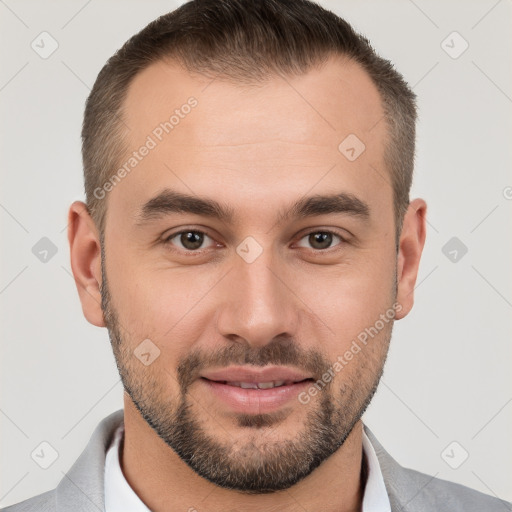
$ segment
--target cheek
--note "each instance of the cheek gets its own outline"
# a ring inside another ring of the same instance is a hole
[[[379,319],[361,329],[357,334],[341,343],[335,349],[333,346],[330,358],[331,364],[331,372],[335,374],[333,380],[334,392],[353,393],[364,400],[378,378],[385,361],[388,349],[392,326],[392,320],[386,322]]]
[[[394,267],[386,261],[376,261],[370,265],[348,266],[340,271],[334,271],[326,273],[312,273],[295,281],[302,284],[297,292],[300,297],[304,297],[307,304],[327,326],[332,338],[336,344],[345,343],[358,335],[361,331],[375,323],[394,303]]]
[[[205,266],[203,270],[180,269],[162,265],[161,261],[157,263],[143,261],[143,259],[126,257],[116,265],[111,265],[108,270],[108,279],[114,306],[117,311],[120,322],[129,332],[129,344],[136,345],[141,340],[148,338],[158,345],[162,351],[161,355],[174,361],[187,354],[197,340],[206,329],[212,317],[209,310],[207,314],[204,309],[211,306],[208,295],[219,279],[217,272]]]
[[[308,305],[319,317],[318,325],[326,335],[317,341],[323,345],[327,360],[331,363],[335,376],[334,381],[340,383],[353,380],[372,381],[383,361],[387,352],[389,337],[395,313],[394,280],[393,266],[384,259],[380,261],[374,259],[372,264],[359,266],[354,265],[325,279],[311,278],[315,285],[310,292]],[[328,329],[323,328],[323,324],[327,325]]]

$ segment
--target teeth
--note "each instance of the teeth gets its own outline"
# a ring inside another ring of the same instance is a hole
[[[275,387],[280,386],[285,382],[283,381],[277,381],[273,382],[268,382],[258,383],[258,388],[261,389],[267,389]]]
[[[239,386],[244,389],[258,389],[258,384],[256,383],[248,383],[243,382],[239,383]]]
[[[265,382],[261,383],[258,383],[258,388],[261,389],[269,389],[275,387],[276,384],[273,382]]]
[[[231,386],[240,387],[244,389],[269,389],[281,386],[285,384],[285,380],[280,380],[278,381],[263,382],[259,383],[253,382],[249,383],[245,382],[226,382],[226,384]]]

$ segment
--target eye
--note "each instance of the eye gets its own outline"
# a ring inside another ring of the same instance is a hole
[[[206,239],[213,241],[205,232],[194,230],[185,230],[177,233],[172,234],[165,238],[164,243],[173,245],[177,244],[179,249],[183,249],[187,251],[196,251],[200,249]],[[176,242],[172,241],[176,238]]]
[[[203,231],[189,229],[174,233],[166,237],[163,241],[165,245],[170,245],[182,250],[190,252],[200,252],[201,249],[208,248],[203,246],[207,240],[213,241],[212,247],[216,242]],[[333,247],[333,242],[338,239],[339,243],[334,246],[340,245],[346,241],[342,236],[332,231],[326,230],[317,230],[309,233],[302,237],[298,244],[299,247],[309,247],[305,244],[316,251],[320,251],[327,250]]]
[[[316,250],[325,250],[331,248],[334,238],[337,238],[341,243],[345,242],[345,239],[339,235],[331,231],[317,231],[311,232],[303,237],[301,240],[306,240],[306,243],[309,243],[312,248]],[[305,247],[305,246],[300,244],[300,241],[298,246]]]

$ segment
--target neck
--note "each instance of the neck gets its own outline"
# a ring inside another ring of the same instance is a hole
[[[268,494],[250,495],[222,488],[211,483],[194,472],[156,433],[144,420],[129,398],[124,394],[124,419],[125,431],[120,458],[121,468],[128,483],[143,502],[154,512],[166,512],[174,510],[218,512],[235,509],[240,512],[294,511],[351,512],[360,511],[365,483],[362,450],[362,421],[357,423],[343,445],[308,476],[288,489]]]

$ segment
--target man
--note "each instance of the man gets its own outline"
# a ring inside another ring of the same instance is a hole
[[[415,97],[403,78],[342,20],[313,3],[301,0],[203,0],[190,2],[149,24],[105,64],[87,101],[83,127],[83,150],[86,202],[73,202],[68,216],[71,263],[85,317],[91,324],[107,327],[125,392],[123,408],[101,421],[84,452],[57,488],[4,510],[93,511],[340,511],[504,511],[510,505],[496,498],[398,466],[360,419],[379,385],[395,319],[406,317],[413,305],[413,292],[425,236],[426,203],[421,199],[408,200],[413,168],[416,112]]]

